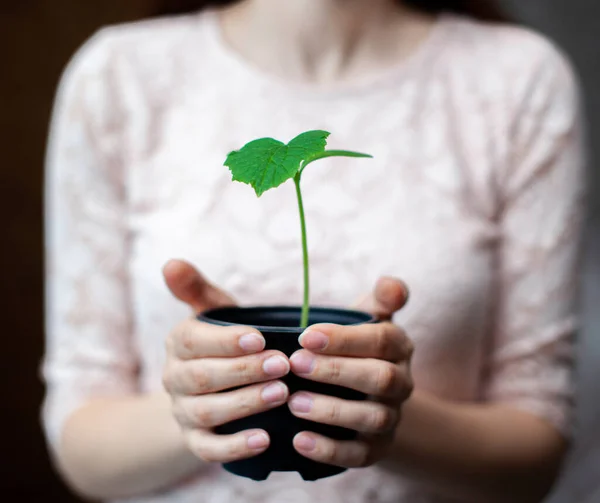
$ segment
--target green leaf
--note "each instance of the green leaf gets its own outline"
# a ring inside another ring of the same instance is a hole
[[[305,160],[301,168],[301,172],[311,163],[318,160],[329,157],[340,157],[363,158],[372,158],[372,155],[352,151],[340,150],[327,150],[315,154]]]
[[[278,186],[293,176],[297,170],[293,163],[287,162],[287,145],[271,138],[262,138],[248,143],[241,150],[230,152],[224,164],[230,168],[233,180],[251,185],[259,197],[267,190]]]
[[[362,158],[373,158],[373,155],[353,151],[341,150],[327,150],[322,153],[315,156],[311,157],[311,161],[327,157],[341,157]]]
[[[315,130],[313,131],[308,131],[297,136],[288,143],[288,148],[295,156],[299,156],[301,160],[305,160],[319,153],[324,151],[327,144],[327,140],[330,135],[328,131]]]
[[[330,133],[324,131],[316,130],[306,132],[297,136],[286,145],[279,141],[272,138],[263,138],[249,142],[239,150],[231,152],[224,163],[231,171],[233,180],[251,185],[259,198],[267,190],[277,187],[297,174],[302,162],[316,155],[323,153]]]

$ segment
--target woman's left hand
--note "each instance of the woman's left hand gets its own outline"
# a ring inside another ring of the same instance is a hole
[[[294,447],[302,455],[316,461],[349,468],[369,466],[384,458],[391,447],[395,430],[399,422],[401,406],[411,393],[413,386],[410,370],[410,361],[413,351],[412,343],[403,330],[389,321],[393,313],[401,308],[406,302],[409,293],[402,282],[389,278],[381,278],[372,294],[363,299],[358,308],[369,312],[381,319],[381,323],[356,326],[344,326],[325,324],[314,325],[308,328],[299,340],[304,349],[295,353],[290,359],[292,372],[307,379],[346,387],[368,394],[366,401],[350,401],[328,396],[305,392],[297,392],[289,400],[290,411],[298,417],[318,422],[357,430],[360,434],[355,441],[336,441],[311,432],[301,432],[294,439]]]

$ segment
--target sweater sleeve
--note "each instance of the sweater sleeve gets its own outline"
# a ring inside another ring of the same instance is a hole
[[[137,355],[132,336],[132,320],[128,287],[128,239],[126,186],[124,174],[124,114],[120,111],[117,81],[118,67],[103,32],[99,32],[86,43],[73,58],[64,73],[58,88],[50,130],[46,164],[45,199],[46,307],[46,347],[42,365],[42,374],[46,389],[42,418],[48,441],[52,449],[57,449],[65,421],[71,413],[86,402],[95,398],[135,393],[137,386]]]
[[[578,83],[567,61],[558,51],[546,45],[545,57],[532,77],[514,126],[512,159],[499,185],[502,189],[502,208],[500,220],[502,238],[497,257],[497,300],[492,341],[484,390],[484,398],[489,401],[507,403],[528,411],[550,422],[566,435],[570,435],[574,398],[575,341],[578,328],[578,290],[582,229],[584,219],[585,151]]]

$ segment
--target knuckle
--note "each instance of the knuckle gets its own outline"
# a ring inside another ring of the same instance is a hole
[[[191,374],[190,379],[196,393],[201,394],[207,393],[211,387],[211,378],[210,376],[203,366],[197,365],[190,369],[189,373]]]
[[[204,436],[196,436],[192,430],[187,435],[187,442],[188,447],[193,454],[202,460],[208,463],[220,463],[239,458],[244,454],[245,450],[237,438],[227,438],[214,439],[209,442],[205,441]]]
[[[244,418],[252,415],[256,413],[261,409],[262,399],[260,396],[260,388],[254,389],[247,388],[249,389],[240,390],[238,395],[236,395],[231,404],[232,414],[234,413],[235,417]]]
[[[215,426],[215,417],[214,412],[210,409],[201,404],[198,404],[193,408],[192,417],[196,427],[200,428],[205,429],[211,428]]]
[[[227,332],[223,331],[222,336],[217,338],[217,344],[218,350],[220,355],[227,356],[235,356],[239,347],[237,347],[235,342],[238,338],[236,333]],[[220,328],[225,328],[224,326]]]
[[[246,398],[246,399],[239,401],[236,405],[236,414],[243,418],[247,417],[255,413],[257,406],[256,404],[261,403],[260,400]]]
[[[232,438],[227,440],[223,447],[224,454],[224,458],[230,460],[238,459],[244,456],[248,449],[244,437],[241,441],[237,438]]]
[[[379,433],[386,432],[394,427],[396,420],[396,415],[393,410],[387,407],[371,408],[367,422],[371,427],[371,431]]]
[[[196,337],[194,331],[190,328],[189,324],[181,325],[179,330],[177,333],[177,344],[181,349],[182,352],[186,354],[191,354],[193,353],[196,341]]]
[[[381,323],[376,325],[374,341],[376,351],[378,355],[387,355],[390,351],[392,347],[393,343],[390,328],[390,324],[386,323]]]
[[[221,461],[218,456],[216,456],[214,452],[206,449],[205,449],[200,450],[196,451],[198,452],[194,452],[198,458],[207,463],[217,463],[221,462]]]
[[[380,364],[376,377],[376,389],[379,394],[385,396],[393,394],[397,387],[397,375],[398,371],[395,365],[391,364]]]
[[[340,326],[336,326],[333,330],[332,338],[336,340],[337,351],[341,354],[348,354],[351,350],[351,336],[352,332],[344,329],[347,327]]]
[[[340,405],[337,403],[332,403],[324,412],[325,419],[327,423],[334,424],[338,424],[342,416],[341,411]]]
[[[241,359],[236,360],[233,367],[233,371],[239,379],[241,383],[246,384],[253,382],[255,378],[255,374],[254,367],[248,359],[244,358],[239,358]]]
[[[339,451],[339,447],[336,441],[329,441],[323,448],[323,454],[322,459],[327,463],[335,463],[338,457]]]
[[[335,383],[339,382],[342,375],[342,360],[336,357],[330,358],[328,369],[328,376],[331,381]]]
[[[185,441],[189,450],[197,457],[207,462],[216,462],[219,460],[212,456],[210,450],[206,448],[205,444],[199,440],[193,431],[185,431],[184,434]]]
[[[208,463],[217,463],[222,461],[221,457],[216,450],[207,448],[204,446],[197,445],[195,450],[193,451],[199,458]]]
[[[371,450],[367,449],[362,449],[358,455],[358,462],[357,464],[359,468],[367,468],[371,466],[375,463],[376,459],[374,454]]]

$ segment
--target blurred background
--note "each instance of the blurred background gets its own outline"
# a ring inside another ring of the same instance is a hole
[[[70,502],[79,500],[69,494],[54,474],[47,456],[39,424],[39,408],[43,391],[38,375],[38,368],[43,349],[43,247],[42,209],[43,163],[49,116],[57,82],[64,65],[78,46],[100,26],[152,16],[156,11],[155,0],[1,0],[0,5],[0,135],[1,142],[0,207],[4,228],[0,257],[3,271],[0,286],[3,356],[0,366],[1,430],[4,434],[0,494],[9,502],[50,501]],[[580,370],[579,430],[576,444],[563,477],[549,503],[600,503],[600,392],[597,384],[600,379],[600,173],[595,164],[600,155],[600,53],[600,1],[594,0],[504,0],[504,4],[516,19],[545,33],[558,42],[572,58],[582,81],[587,106],[590,142],[593,152],[591,173],[593,189],[583,290],[585,321],[580,347],[582,365]]]

